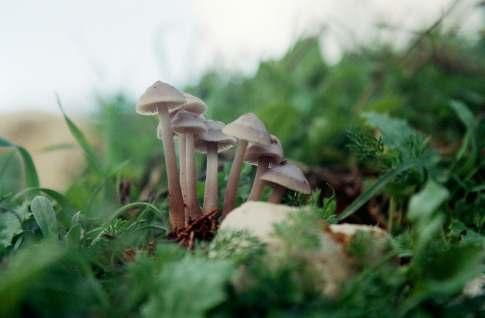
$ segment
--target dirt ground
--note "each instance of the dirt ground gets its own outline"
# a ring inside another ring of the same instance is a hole
[[[62,116],[47,113],[37,112],[23,112],[19,113],[0,114],[0,136],[24,147],[31,153],[39,175],[41,186],[50,188],[61,191],[65,189],[70,184],[71,180],[81,173],[85,163],[81,150],[70,133]],[[88,126],[78,119],[74,119],[84,131]],[[6,151],[1,148],[0,151]]]

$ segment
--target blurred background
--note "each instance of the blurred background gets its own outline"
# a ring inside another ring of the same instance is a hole
[[[181,86],[196,82],[209,70],[236,72],[246,75],[255,74],[261,60],[281,58],[285,53],[302,35],[319,33],[319,49],[327,63],[338,63],[344,53],[370,43],[375,45],[385,42],[395,49],[404,47],[413,34],[438,19],[454,1],[447,0],[431,0],[427,1],[409,0],[396,3],[383,0],[360,0],[326,1],[312,0],[226,1],[220,0],[198,1],[117,1],[113,0],[68,2],[49,0],[43,1],[22,0],[18,1],[2,1],[0,9],[0,108],[1,112],[31,109],[58,111],[53,93],[61,94],[67,110],[81,112],[97,108],[92,99],[100,94],[123,92],[137,97],[149,84],[159,79]],[[461,1],[460,5],[456,7],[447,19],[446,25],[458,24],[457,32],[467,34],[479,30],[483,16],[473,7],[478,1]]]
[[[67,129],[56,99],[58,95],[66,111],[97,148],[104,160],[114,167],[127,162],[123,167],[124,178],[141,179],[149,162],[157,159],[160,149],[154,136],[156,121],[134,115],[134,103],[143,90],[158,79],[171,83],[204,99],[209,105],[208,117],[228,122],[245,112],[254,111],[283,142],[287,157],[323,174],[327,181],[333,178],[341,183],[356,164],[347,147],[347,132],[361,124],[360,112],[374,111],[404,118],[419,130],[429,135],[443,153],[456,149],[463,129],[448,106],[451,100],[461,100],[478,116],[483,116],[485,101],[485,73],[484,2],[475,0],[437,0],[417,1],[356,0],[180,1],[82,1],[77,2],[20,0],[0,2],[0,136],[23,146],[33,154],[42,186],[73,191],[72,179],[83,175],[87,168],[81,151]],[[10,171],[12,183],[20,182],[14,171],[18,160],[7,150],[2,152],[0,164],[4,181],[9,178],[5,171]],[[344,171],[342,176],[334,171]]]

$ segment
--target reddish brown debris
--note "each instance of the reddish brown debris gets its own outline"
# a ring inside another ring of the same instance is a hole
[[[219,226],[218,221],[218,211],[219,210],[215,209],[209,213],[205,214],[198,218],[194,220],[195,221],[190,220],[188,225],[181,229],[171,232],[168,237],[171,240],[177,241],[180,245],[189,249],[193,249],[196,240],[205,241],[210,241],[215,235]]]
[[[341,244],[343,246],[347,246],[350,241],[350,236],[346,235],[342,233],[335,232],[330,228],[329,224],[322,222],[323,231],[327,234],[337,242]]]
[[[123,250],[123,256],[122,254],[123,259],[126,263],[130,263],[134,261],[136,256],[136,251],[134,249],[130,248]]]

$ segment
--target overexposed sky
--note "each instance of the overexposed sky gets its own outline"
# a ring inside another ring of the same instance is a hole
[[[141,94],[145,88],[158,79],[180,85],[196,80],[207,68],[215,67],[244,72],[252,72],[260,59],[280,56],[301,33],[326,27],[322,40],[322,51],[331,60],[336,61],[343,50],[378,35],[373,29],[376,22],[381,21],[411,30],[427,25],[441,13],[452,0],[413,0],[401,1],[379,0],[166,0],[90,0],[76,1],[54,0],[0,0],[0,111],[37,109],[57,111],[53,92],[59,93],[67,109],[76,112],[92,109],[94,92],[110,93],[122,89],[135,95]],[[472,28],[479,24],[479,16],[469,16],[464,8],[456,12],[466,20],[465,28]],[[406,40],[407,32],[379,34],[391,38],[398,44]],[[468,5],[475,1],[465,0]]]

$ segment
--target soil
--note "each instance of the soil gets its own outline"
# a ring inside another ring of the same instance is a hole
[[[60,115],[38,112],[15,112],[17,113],[0,114],[0,136],[12,142],[20,145],[26,148],[31,154],[35,163],[42,187],[45,187],[60,191],[65,190],[69,185],[73,179],[81,174],[85,164],[82,152],[69,131],[64,120]],[[77,123],[84,132],[89,130],[86,124],[79,120],[75,119],[76,125]],[[0,154],[10,150],[0,149]],[[56,150],[52,148],[58,146]]]

